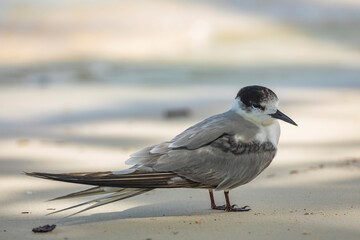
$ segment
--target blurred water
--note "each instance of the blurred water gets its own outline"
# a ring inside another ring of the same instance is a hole
[[[15,1],[1,1],[0,7],[0,87],[49,87],[79,85],[137,86],[142,87],[152,86],[161,87],[192,86],[234,86],[239,87],[251,84],[265,85],[270,87],[331,88],[360,88],[360,31],[360,3],[352,0],[295,0],[291,1],[279,0],[270,1],[256,0],[236,1],[232,0],[150,1],[139,0],[135,1],[89,0],[73,1],[17,0]]]
[[[145,64],[132,64],[101,62],[86,63],[74,63],[52,64],[29,67],[17,68],[16,67],[0,69],[0,86],[14,86],[45,87],[67,85],[92,85],[101,84],[119,86],[135,86],[144,87],[148,86],[167,87],[183,86],[188,85],[220,85],[224,86],[229,85],[242,86],[251,84],[255,84],[280,87],[303,87],[310,88],[315,87],[338,88],[360,88],[360,69],[347,67],[336,66],[332,67],[328,66],[264,66],[242,67],[234,67],[183,65]]]

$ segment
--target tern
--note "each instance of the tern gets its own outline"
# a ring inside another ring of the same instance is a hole
[[[279,100],[276,94],[268,88],[260,86],[248,86],[240,89],[230,110],[220,114],[212,116],[190,127],[169,141],[143,148],[131,155],[125,163],[133,166],[128,169],[120,171],[68,173],[59,174],[35,172],[25,174],[36,177],[80,184],[93,185],[92,188],[53,199],[63,199],[102,194],[106,195],[80,204],[50,213],[51,214],[90,204],[87,208],[75,213],[70,216],[102,205],[121,200],[141,194],[157,188],[190,188],[205,189],[209,190],[211,209],[230,211],[250,211],[248,206],[237,208],[230,203],[229,191],[237,187],[248,183],[258,176],[272,161],[275,156],[280,135],[280,127],[278,119],[297,126],[295,122],[278,109]],[[213,190],[224,191],[226,204],[222,206],[217,206],[214,201]]]

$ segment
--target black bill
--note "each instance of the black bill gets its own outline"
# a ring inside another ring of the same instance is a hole
[[[282,120],[293,125],[297,126],[297,124],[290,118],[280,111],[278,110],[273,114],[269,114],[271,117]]]

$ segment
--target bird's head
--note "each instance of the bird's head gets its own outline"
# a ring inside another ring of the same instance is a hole
[[[256,86],[248,86],[240,89],[236,97],[232,110],[245,117],[257,123],[264,125],[272,124],[275,119],[279,119],[291,124],[298,126],[294,121],[280,111],[278,109],[279,100],[275,93],[271,90],[265,87],[254,85]]]

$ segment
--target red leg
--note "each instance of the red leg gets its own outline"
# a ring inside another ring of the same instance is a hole
[[[209,189],[209,192],[211,204],[211,209],[218,210],[225,210],[225,206],[216,206],[213,194],[213,190],[211,189]]]

